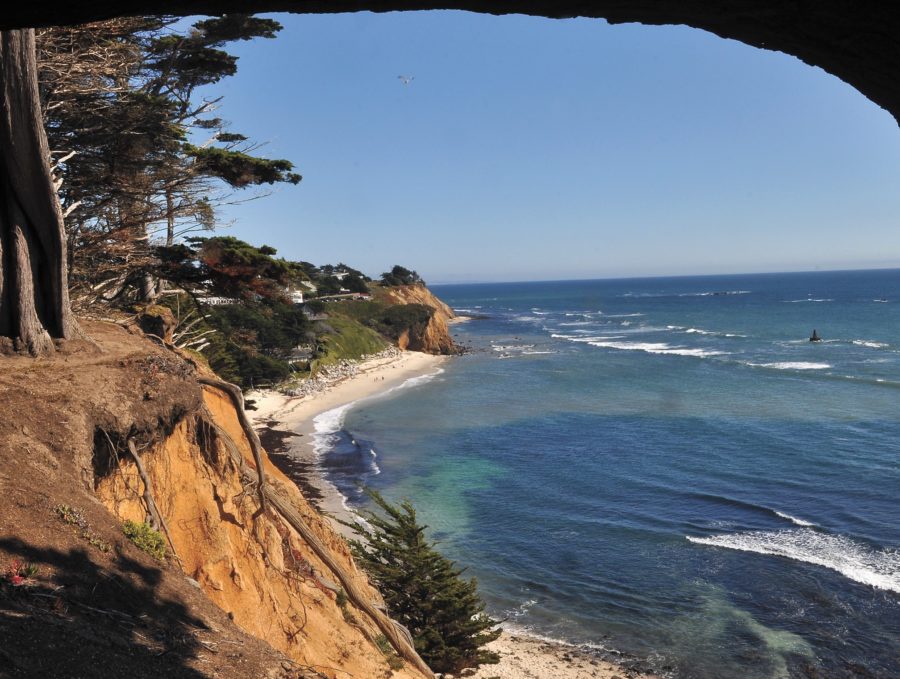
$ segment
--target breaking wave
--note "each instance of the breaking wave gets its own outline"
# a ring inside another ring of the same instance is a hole
[[[759,363],[746,362],[746,365],[781,370],[819,370],[832,368],[832,364],[817,362],[787,361],[785,362]]]
[[[806,520],[798,518],[786,513],[781,512],[777,510],[773,510],[776,515],[789,521],[799,526],[804,527],[813,527],[815,524]]]
[[[853,581],[876,588],[900,593],[900,551],[888,549],[875,549],[843,536],[830,535],[807,527],[777,531],[753,531],[709,537],[686,536],[691,543],[782,557],[827,568],[836,572]]]
[[[836,301],[832,298],[805,298],[807,299],[784,300],[785,303],[818,303],[831,302]]]
[[[887,348],[889,345],[886,343],[874,341],[862,340],[852,340],[852,344],[871,348]]]

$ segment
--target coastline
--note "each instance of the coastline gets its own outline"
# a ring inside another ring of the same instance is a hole
[[[513,633],[504,630],[503,634],[484,648],[500,653],[500,663],[493,665],[482,665],[475,674],[467,675],[472,679],[659,679],[656,675],[649,674],[602,659],[599,655],[565,643],[545,640],[517,632]]]
[[[270,456],[298,485],[311,502],[328,518],[334,529],[345,537],[353,537],[350,530],[341,521],[353,522],[353,517],[338,489],[325,478],[318,465],[319,454],[315,445],[315,418],[324,413],[384,394],[413,379],[436,374],[449,357],[406,351],[372,358],[357,363],[355,373],[340,379],[318,391],[301,396],[291,396],[270,390],[252,392],[248,397],[254,400],[257,408],[252,419]],[[486,647],[500,653],[500,664],[482,666],[476,673],[469,675],[475,679],[548,679],[656,679],[651,675],[604,660],[596,654],[564,643],[548,641],[522,633],[504,630],[503,635]]]
[[[291,396],[272,390],[261,390],[248,393],[248,398],[255,402],[256,409],[251,418],[265,448],[275,464],[291,477],[307,497],[329,520],[335,530],[345,537],[353,537],[349,529],[340,521],[352,522],[354,518],[345,503],[345,498],[336,487],[325,478],[318,466],[319,453],[316,449],[315,418],[336,408],[350,407],[359,401],[379,396],[399,387],[411,379],[424,377],[437,373],[448,357],[409,351],[400,351],[390,355],[369,358],[357,364],[354,374],[338,380],[313,393],[300,396]]]

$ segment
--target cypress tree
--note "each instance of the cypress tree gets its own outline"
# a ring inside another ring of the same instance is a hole
[[[500,636],[496,621],[484,614],[484,604],[478,595],[476,578],[467,580],[461,577],[464,571],[437,551],[434,544],[425,537],[426,526],[418,524],[414,507],[406,500],[395,506],[389,503],[376,491],[368,490],[369,495],[382,513],[362,512],[372,528],[367,535],[367,544],[357,541],[350,543],[357,561],[382,591],[390,614],[410,631],[417,651],[435,672],[456,674],[465,669],[498,662],[500,656],[481,647]]]

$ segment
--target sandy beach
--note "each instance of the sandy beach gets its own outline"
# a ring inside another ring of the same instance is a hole
[[[330,410],[374,396],[401,385],[409,379],[436,373],[449,357],[406,351],[390,356],[372,358],[358,364],[358,372],[310,396],[294,397],[270,390],[250,392],[247,398],[254,400],[257,409],[251,417],[264,445],[275,463],[294,479],[308,498],[327,516],[344,521],[353,520],[339,491],[323,477],[317,466],[317,455],[314,447],[315,417]],[[349,530],[337,521],[332,521],[333,527],[342,534],[347,535]]]
[[[499,664],[482,666],[476,673],[468,676],[475,679],[656,679],[655,675],[651,675],[606,661],[589,652],[568,645],[553,643],[530,637],[505,632],[486,648],[497,652],[502,656]]]
[[[247,397],[254,400],[257,409],[252,417],[265,447],[274,461],[295,480],[309,499],[328,517],[345,521],[352,520],[343,497],[336,488],[323,477],[317,465],[317,454],[314,448],[315,417],[330,410],[377,395],[401,385],[409,379],[436,373],[449,358],[414,352],[401,352],[395,355],[373,358],[360,363],[355,375],[347,377],[319,392],[301,397],[292,397],[271,390],[251,392]],[[501,655],[501,663],[494,665],[486,665],[470,677],[477,679],[614,679],[652,678],[652,676],[605,661],[593,654],[568,645],[547,642],[539,639],[505,633],[488,647]],[[338,521],[331,521],[338,533],[348,536],[350,531]]]

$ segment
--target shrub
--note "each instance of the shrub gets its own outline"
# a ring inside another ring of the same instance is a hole
[[[123,533],[140,549],[156,559],[161,561],[165,559],[166,555],[166,544],[163,535],[145,522],[138,523],[126,520],[123,525]]]

